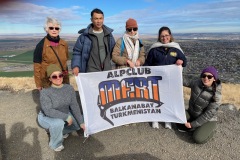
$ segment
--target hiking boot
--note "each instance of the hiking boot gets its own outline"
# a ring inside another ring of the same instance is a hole
[[[159,129],[159,125],[158,122],[152,122],[152,128],[154,128]]]

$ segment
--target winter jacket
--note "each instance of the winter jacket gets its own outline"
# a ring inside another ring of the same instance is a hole
[[[95,72],[99,71],[112,70],[111,63],[110,64],[112,50],[115,44],[115,42],[114,38],[112,34],[113,30],[104,25],[103,26],[104,37],[104,41],[106,52],[106,57],[103,64],[101,64],[100,59],[98,44],[98,40],[96,36],[93,33],[92,24],[90,24],[85,30],[81,30],[81,34],[78,38],[73,49],[73,53],[72,57],[71,66],[72,68],[77,67],[79,67],[79,71],[82,72]],[[91,60],[90,58],[91,55]]]
[[[191,88],[191,93],[189,103],[188,113],[189,113],[191,118],[193,118],[193,122],[192,120],[191,123],[192,128],[195,128],[201,126],[205,123],[209,121],[217,121],[217,113],[221,100],[221,83],[218,79],[216,82],[216,91],[214,95],[214,92],[213,87],[205,87],[202,82],[201,79],[190,81],[189,80],[184,78],[183,81],[183,85],[187,87]]]
[[[147,66],[155,66],[168,65],[175,64],[178,59],[184,60],[182,66],[185,67],[187,63],[186,57],[185,56],[182,51],[176,48],[170,47],[155,47],[157,48],[152,48],[149,52],[147,56],[147,58],[144,65]]]
[[[54,52],[51,48],[50,45],[50,41],[46,38],[44,38],[43,41],[44,41],[43,48],[42,52],[40,52],[41,56],[41,62],[37,61],[37,58],[35,58],[40,56],[35,54],[37,54],[36,49],[40,47],[37,46],[41,45],[41,41],[38,43],[34,52],[34,76],[35,83],[37,88],[40,87],[48,88],[50,85],[46,72],[47,68],[50,64],[55,64],[59,66],[61,69],[61,67],[57,58]],[[53,48],[56,52],[63,66],[64,70],[67,70],[67,62],[69,55],[67,42],[61,39],[60,40],[58,46],[53,46]],[[69,80],[67,76],[65,79],[64,77],[64,83],[69,83]]]
[[[129,67],[127,63],[128,58],[128,54],[125,46],[124,49],[122,53],[122,55],[120,55],[121,49],[122,40],[124,39],[120,38],[119,38],[116,43],[112,53],[112,58],[113,62],[115,62],[119,68],[122,68]],[[138,46],[140,46],[140,50],[138,60],[140,61],[140,65],[143,65],[145,61],[145,52],[143,44],[139,40],[140,45]]]

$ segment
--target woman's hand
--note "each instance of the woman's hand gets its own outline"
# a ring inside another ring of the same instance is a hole
[[[178,65],[182,65],[183,64],[183,60],[179,59],[176,61],[177,66]]]
[[[72,117],[69,115],[66,121],[68,122],[68,126],[72,125],[73,121]]]
[[[135,64],[136,67],[139,67],[140,65],[140,61],[138,59]]]
[[[83,123],[79,126],[85,131],[85,124]]]
[[[129,60],[127,60],[128,65],[132,68],[136,67],[135,66],[133,62]]]
[[[184,124],[186,125],[185,126],[188,128],[192,128],[190,123],[188,122]]]

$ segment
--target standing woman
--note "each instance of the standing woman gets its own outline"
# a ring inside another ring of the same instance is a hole
[[[44,27],[44,31],[45,30],[47,34],[37,45],[34,52],[34,56],[33,60],[34,64],[34,77],[36,86],[38,90],[49,87],[50,85],[46,72],[47,67],[51,64],[57,64],[63,71],[67,72],[67,68],[68,52],[68,46],[67,42],[61,39],[59,35],[59,34],[61,30],[61,23],[56,19],[47,17],[46,23]],[[63,83],[69,83],[69,78],[67,74],[64,78]]]
[[[155,66],[170,65],[174,64],[178,65],[182,65],[184,68],[186,65],[187,61],[185,56],[181,48],[178,43],[174,42],[173,43],[174,39],[171,33],[171,30],[167,27],[161,27],[159,30],[158,38],[158,42],[155,43],[150,47],[145,64],[143,65],[148,66]],[[170,121],[165,123],[165,128],[167,128],[172,129]],[[153,128],[159,128],[159,126],[158,122],[153,122],[152,125]]]
[[[55,151],[60,151],[64,149],[63,142],[63,138],[67,138],[69,134],[68,133],[79,130],[81,126],[85,130],[84,120],[82,116],[80,110],[76,97],[75,92],[72,86],[68,84],[63,84],[63,76],[62,71],[56,64],[52,64],[47,67],[47,75],[48,79],[51,84],[51,86],[47,88],[42,89],[40,92],[40,96],[41,110],[38,115],[38,121],[41,127],[49,131],[50,135],[49,147]]]
[[[191,88],[191,93],[189,103],[189,107],[187,111],[186,110],[187,123],[183,124],[177,124],[178,130],[181,131],[193,131],[193,140],[197,143],[206,143],[209,139],[213,137],[214,132],[216,128],[217,120],[217,113],[221,100],[221,83],[218,77],[217,70],[211,66],[204,69],[198,79],[194,80],[183,79],[183,85],[187,87]]]
[[[113,49],[112,55],[112,59],[116,64],[118,69],[119,68],[134,67],[138,67],[143,65],[145,61],[145,52],[144,47],[140,39],[139,38],[137,21],[135,19],[129,18],[126,22],[126,30],[123,36],[124,37],[119,38],[116,43]]]

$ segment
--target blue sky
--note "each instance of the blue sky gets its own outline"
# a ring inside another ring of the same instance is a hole
[[[104,13],[104,24],[114,29],[114,33],[120,34],[125,31],[125,23],[128,18],[133,18],[137,20],[140,34],[156,34],[161,26],[166,26],[170,27],[173,33],[190,33],[223,32],[240,32],[240,0],[167,0],[117,0],[119,1],[111,0],[47,0],[10,0],[7,2],[0,0],[0,34],[45,33],[43,27],[47,16],[58,18],[62,23],[62,29],[61,33],[77,34],[78,30],[86,27],[90,22],[90,13],[93,8],[100,8]]]

